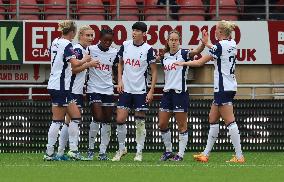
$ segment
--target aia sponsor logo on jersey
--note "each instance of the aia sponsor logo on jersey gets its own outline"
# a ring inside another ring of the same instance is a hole
[[[141,67],[140,60],[136,60],[132,59],[133,60],[129,59],[125,59],[127,60],[125,61],[124,62],[125,65],[129,65],[133,67]]]
[[[176,66],[173,64],[167,64],[169,65],[164,65],[164,69],[165,71],[169,71],[176,70]]]
[[[105,71],[110,71],[110,65],[100,64],[96,66],[95,69]]]

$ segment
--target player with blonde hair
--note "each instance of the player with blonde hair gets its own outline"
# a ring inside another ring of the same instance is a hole
[[[52,122],[49,129],[48,136],[48,141],[46,153],[44,156],[44,160],[55,160],[54,146],[57,140],[58,135],[60,127],[64,122],[66,113],[68,113],[71,119],[70,126],[74,125],[69,133],[70,143],[70,151],[78,151],[76,143],[78,132],[76,125],[81,121],[81,116],[80,112],[75,104],[69,104],[68,100],[70,100],[70,92],[72,73],[76,73],[76,69],[79,73],[79,70],[87,64],[92,64],[90,55],[85,55],[79,60],[73,46],[71,42],[74,38],[77,31],[77,27],[74,21],[69,20],[65,20],[65,21],[58,23],[59,29],[62,33],[62,36],[53,40],[50,51],[51,55],[51,70],[50,77],[48,83],[48,91],[51,97],[52,103]]]
[[[91,62],[85,62],[82,66],[72,69],[72,74],[70,86],[70,93],[68,96],[68,105],[67,109],[71,112],[76,113],[77,119],[72,117],[72,121],[67,113],[65,123],[60,132],[58,152],[56,158],[58,160],[66,160],[66,157],[64,155],[64,151],[67,144],[69,137],[69,144],[70,150],[67,155],[72,159],[79,160],[83,159],[83,158],[78,150],[79,132],[79,126],[81,121],[81,110],[83,106],[83,89],[85,81],[86,73],[88,68],[97,66],[100,62],[96,60],[92,60]],[[79,43],[73,46],[77,59],[81,61],[85,55],[89,55],[89,50],[88,46],[92,44],[94,33],[93,29],[88,25],[81,26],[77,34]],[[79,120],[80,122],[74,122]]]
[[[210,130],[209,131],[206,148],[203,152],[197,155],[194,155],[194,157],[197,161],[204,162],[208,162],[210,153],[216,140],[217,140],[219,132],[219,122],[220,116],[224,121],[227,127],[230,138],[235,150],[236,155],[234,155],[232,159],[226,162],[241,163],[246,162],[242,153],[241,145],[240,140],[240,135],[238,127],[235,121],[233,110],[233,99],[236,93],[237,89],[237,84],[235,76],[235,72],[236,56],[237,51],[236,42],[231,38],[231,34],[234,29],[236,25],[229,21],[223,20],[217,23],[215,35],[219,41],[214,45],[208,43],[208,36],[207,32],[204,41],[206,46],[210,48],[209,54],[204,56],[198,60],[193,61],[189,62],[183,62],[179,61],[175,63],[176,65],[183,66],[199,67],[203,65],[213,59],[215,68],[214,73],[214,98],[209,115]]]

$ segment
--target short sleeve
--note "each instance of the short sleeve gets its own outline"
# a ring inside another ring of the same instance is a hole
[[[188,49],[182,49],[181,52],[182,58],[183,58],[185,62],[187,62],[191,60],[190,54],[190,50]]]
[[[64,52],[64,57],[66,61],[68,61],[72,58],[76,58],[76,56],[75,52],[71,43],[70,43],[65,47]]]
[[[83,54],[81,49],[79,48],[75,48],[74,51],[77,59],[81,60],[82,58],[83,60]]]
[[[119,58],[123,58],[124,46],[123,44],[120,48],[120,50],[118,52],[118,56]]]
[[[147,56],[147,60],[148,64],[151,64],[156,62],[156,58],[154,56],[154,51],[152,47],[148,50]]]
[[[222,48],[220,44],[221,43],[219,43],[215,45],[210,48],[208,54],[214,58],[216,59],[221,56],[222,52]]]

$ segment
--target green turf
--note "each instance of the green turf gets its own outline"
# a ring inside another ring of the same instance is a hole
[[[0,182],[53,182],[57,181],[64,182],[112,182],[164,182],[197,182],[201,181],[212,182],[233,182],[237,181],[244,182],[248,181],[253,182],[284,182],[284,153],[269,153],[265,152],[261,153],[245,153],[247,162],[244,164],[228,164],[224,162],[230,158],[232,153],[223,153],[217,152],[211,154],[210,162],[205,164],[195,162],[192,158],[192,153],[186,153],[184,162],[159,162],[160,153],[144,153],[143,157],[143,162],[133,162],[134,153],[127,154],[120,162],[89,161],[45,162],[42,160],[43,154],[0,154]]]

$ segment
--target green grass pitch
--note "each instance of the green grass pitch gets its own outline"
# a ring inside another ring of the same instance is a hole
[[[159,162],[160,153],[143,153],[143,162],[133,162],[134,153],[127,154],[120,162],[102,161],[65,161],[60,162],[56,161],[48,162],[42,160],[43,154],[0,154],[0,182],[7,182],[71,182],[132,182],[197,182],[201,181],[210,182],[284,182],[284,152],[246,152],[245,155],[247,162],[244,164],[228,164],[225,161],[231,158],[232,153],[218,152],[212,152],[209,163],[197,163],[192,158],[192,153],[187,153],[183,162]],[[111,158],[114,154],[110,154]]]

